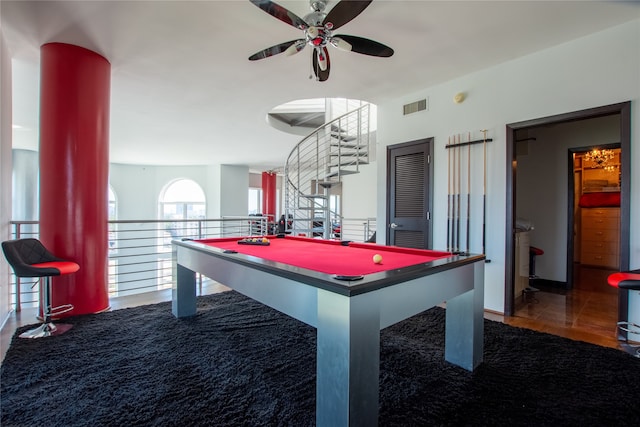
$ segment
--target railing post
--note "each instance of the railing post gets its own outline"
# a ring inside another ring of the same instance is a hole
[[[21,309],[21,281],[20,277],[14,275],[15,277],[16,283],[16,287],[15,306],[16,304],[15,311],[20,313]],[[15,233],[16,239],[20,239],[21,237],[21,231],[20,226],[22,225],[18,223],[14,223],[16,224],[13,224],[15,228]]]

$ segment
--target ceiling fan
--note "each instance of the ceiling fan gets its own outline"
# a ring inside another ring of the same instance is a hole
[[[250,0],[253,4],[274,17],[296,28],[304,31],[304,38],[288,41],[262,50],[248,57],[252,61],[262,59],[281,53],[289,56],[299,52],[308,44],[313,48],[312,55],[312,68],[318,81],[327,81],[330,71],[330,60],[327,45],[331,45],[343,51],[350,51],[366,55],[382,57],[391,57],[395,51],[391,48],[378,42],[365,38],[342,34],[333,35],[333,31],[341,27],[356,17],[370,4],[372,0],[341,0],[327,13],[323,12],[328,0],[310,0],[310,5],[312,12],[301,18],[287,9],[269,0]]]

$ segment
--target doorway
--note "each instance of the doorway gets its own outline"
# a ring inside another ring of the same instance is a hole
[[[620,271],[619,239],[620,235],[620,143],[614,143],[569,149],[568,163],[570,174],[568,181],[569,227],[573,232],[568,235],[568,255],[572,256],[573,272],[583,269],[580,267],[591,267],[614,271]],[[572,289],[576,278],[568,275],[567,289]]]
[[[514,287],[516,274],[515,255],[517,251],[515,244],[519,210],[517,193],[518,189],[518,168],[526,163],[518,156],[523,152],[522,141],[527,139],[530,144],[538,143],[537,134],[553,131],[553,127],[573,124],[578,126],[594,119],[607,118],[617,120],[617,141],[620,145],[620,224],[618,248],[619,258],[619,269],[629,269],[629,264],[630,180],[630,102],[621,103],[511,124],[506,126],[507,140],[507,159],[508,171],[507,175],[506,250],[506,259],[512,262],[505,262],[505,315],[514,316],[516,297]],[[571,239],[565,239],[567,246],[560,245],[560,250],[554,253],[555,245],[548,246],[552,253],[542,255],[550,259],[565,259],[564,282],[571,285],[574,279],[573,262],[574,253]],[[547,162],[540,169],[540,175],[546,178],[550,176],[549,171],[558,154],[554,152],[553,146],[549,145],[543,152]],[[564,236],[572,236],[574,232],[573,223],[569,220],[574,214],[567,202],[566,210],[556,217],[566,218],[562,232]],[[628,292],[622,291],[618,293],[618,319],[626,318],[628,307]],[[562,188],[562,191],[567,191],[568,185],[560,185],[547,182],[538,183],[538,187],[545,190]],[[566,154],[561,156],[566,171]],[[565,142],[556,140],[556,145]],[[567,193],[562,200],[568,200]],[[542,205],[538,200],[532,202]],[[569,147],[564,147],[565,153]]]

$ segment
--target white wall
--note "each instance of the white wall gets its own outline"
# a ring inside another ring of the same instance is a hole
[[[348,219],[361,218],[376,218],[377,197],[376,190],[376,174],[377,172],[376,163],[367,165],[360,165],[360,173],[342,176],[342,213],[343,217]]]
[[[207,186],[207,168],[203,166],[155,166],[115,164],[111,163],[109,181],[117,197],[117,220],[146,219],[157,219],[159,198],[164,188],[170,183],[179,179],[190,179],[196,182],[205,190]]]
[[[487,207],[487,240],[486,253],[492,262],[485,265],[485,308],[501,312],[504,310],[505,264],[506,165],[506,125],[512,123],[631,100],[632,104],[632,165],[640,165],[640,150],[634,148],[640,140],[640,109],[635,105],[640,97],[640,19],[629,23],[483,70],[403,97],[379,104],[377,204],[378,232],[385,235],[386,213],[385,201],[386,181],[386,146],[427,137],[434,137],[434,248],[446,247],[447,189],[447,155],[445,147],[448,136],[472,132],[472,140],[481,137],[480,129],[487,129],[492,142],[488,145]],[[640,223],[631,221],[631,268],[640,268]],[[640,216],[640,167],[632,170],[631,218]],[[402,117],[402,105],[424,98],[429,97],[429,110]],[[640,317],[640,297],[632,294],[630,306],[634,316]],[[466,92],[467,98],[462,104],[453,104],[452,99],[457,92]],[[479,226],[475,222],[471,228],[477,232],[472,240],[472,250],[477,247]]]
[[[10,240],[10,225],[12,205],[11,194],[11,186],[12,160],[11,156],[12,140],[12,121],[11,60],[2,32],[0,28],[0,241]],[[10,281],[10,270],[2,255],[3,260],[0,264],[0,325],[3,325],[9,313]]]
[[[208,201],[210,200],[212,204],[207,206],[207,213],[209,218],[220,218],[228,216],[246,216],[248,213],[249,170],[247,166],[225,165],[212,165],[207,168],[207,173],[208,181],[205,189]]]
[[[205,193],[207,204],[207,218],[219,218],[223,216],[246,216],[248,211],[248,168],[244,166],[215,165],[207,166],[152,166],[115,164],[111,163],[110,168],[110,175],[109,180],[116,194],[118,211],[117,220],[148,219],[158,219],[158,204],[160,196],[168,184],[179,179],[190,179],[199,184]]]
[[[221,198],[217,201],[221,208],[221,217],[230,216],[247,215],[248,209],[249,168],[245,166],[221,165],[220,185],[221,191]]]

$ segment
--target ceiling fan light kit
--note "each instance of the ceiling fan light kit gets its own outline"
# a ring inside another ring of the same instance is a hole
[[[301,18],[294,13],[270,0],[250,0],[253,4],[272,16],[304,32],[304,38],[281,43],[262,50],[250,56],[249,60],[257,60],[283,53],[287,56],[293,55],[304,49],[306,45],[312,46],[312,67],[317,81],[327,81],[330,71],[330,62],[329,53],[325,46],[330,45],[342,51],[353,52],[371,56],[386,57],[392,56],[394,52],[392,48],[378,42],[362,37],[341,34],[333,36],[333,31],[348,23],[366,9],[372,0],[341,0],[328,13],[324,12],[327,0],[310,0],[310,5],[312,12]]]

